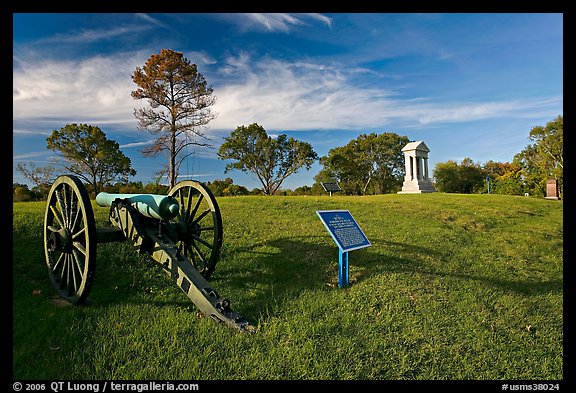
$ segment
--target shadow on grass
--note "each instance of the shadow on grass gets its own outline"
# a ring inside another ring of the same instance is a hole
[[[284,303],[300,296],[303,291],[323,291],[338,290],[338,248],[333,244],[320,244],[326,241],[325,236],[286,237],[227,250],[238,259],[229,266],[217,267],[215,273],[210,281],[214,289],[230,300],[233,309],[254,323],[260,315],[274,316],[282,313]],[[350,252],[350,285],[356,285],[373,276],[389,273],[423,274],[436,277],[478,282],[502,291],[508,291],[527,296],[563,292],[563,280],[524,280],[513,277],[496,277],[494,272],[490,271],[480,275],[451,269],[445,255],[437,250],[410,244],[371,238],[373,247]],[[114,304],[133,304],[144,303],[159,306],[174,306],[187,308],[193,305],[177,288],[156,262],[140,260],[135,252],[117,253],[116,258],[122,256],[123,261],[114,260],[108,255],[118,249],[99,254],[95,283],[86,305],[90,307],[108,306]],[[173,299],[161,300],[152,294],[148,295],[144,286],[155,285],[160,289],[174,286]],[[137,277],[146,269],[154,269],[153,277]]]
[[[447,265],[446,257],[438,251],[423,247],[417,247],[404,243],[392,242],[384,240],[375,240],[376,243],[392,250],[394,256],[380,254],[376,252],[365,254],[365,258],[359,258],[356,262],[357,266],[363,268],[364,272],[361,277],[387,272],[406,273],[416,273],[439,277],[454,278],[463,280],[476,281],[503,291],[509,291],[524,295],[537,295],[554,292],[559,293],[563,291],[563,280],[559,279],[542,281],[536,280],[523,280],[512,277],[494,277],[495,272],[487,270],[485,276],[472,273],[465,273],[458,271],[451,271],[449,267],[442,269],[436,268],[422,258],[422,255],[432,256],[436,260]]]
[[[243,313],[254,316],[260,314],[274,315],[281,312],[283,302],[298,297],[303,291],[338,290],[338,250],[336,246],[320,245],[322,237],[285,237],[233,251],[252,254],[251,268],[236,267],[227,269],[226,275],[218,279],[229,288],[229,298],[233,301],[235,292],[247,292],[242,303]],[[485,275],[450,270],[445,255],[436,250],[404,243],[376,239],[371,243],[378,246],[354,251],[350,253],[350,264],[351,268],[350,285],[354,285],[375,275],[390,273],[422,274],[436,277],[478,282],[498,290],[528,296],[563,292],[563,283],[561,279],[543,280],[524,280],[513,277],[494,277],[497,273],[487,270]],[[430,256],[436,263],[430,263]],[[263,248],[271,251],[258,251]]]

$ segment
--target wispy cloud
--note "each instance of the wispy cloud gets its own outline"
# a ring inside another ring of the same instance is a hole
[[[220,17],[230,21],[238,26],[241,31],[250,31],[287,32],[291,31],[294,27],[299,26],[308,25],[308,21],[320,22],[332,28],[332,19],[321,14],[309,13],[298,14],[290,13],[239,13],[237,14],[221,14]]]
[[[131,79],[134,69],[145,62],[145,57],[137,54],[118,54],[113,57],[98,56],[76,61],[25,61],[20,59],[18,67],[13,69],[13,117],[14,121],[41,119],[68,119],[73,122],[95,123],[100,124],[111,123],[135,125],[133,110],[139,105],[129,94],[135,87]]]
[[[211,127],[234,130],[237,126],[256,122],[271,130],[308,130],[380,128],[384,126],[397,125],[408,127],[444,123],[465,122],[491,118],[510,117],[540,117],[555,113],[563,97],[504,101],[483,101],[456,102],[435,100],[431,97],[399,98],[398,92],[381,86],[359,88],[355,81],[354,69],[350,73],[343,67],[301,62],[293,63],[272,59],[252,59],[245,53],[228,60],[222,71],[232,82],[219,88],[216,109],[221,115],[211,123]]]
[[[111,40],[123,35],[140,33],[144,31],[148,30],[152,27],[148,25],[129,25],[127,26],[121,26],[113,28],[91,29],[83,29],[69,33],[61,33],[35,41],[35,44],[59,44],[68,43],[83,44],[96,42],[106,40]]]
[[[121,145],[119,147],[123,149],[124,148],[130,148],[144,146],[151,144],[156,140],[147,140],[149,141],[134,142]]]
[[[13,160],[19,160],[26,159],[48,155],[53,154],[53,152],[51,151],[45,151],[41,152],[31,152],[23,154],[15,155],[13,156]]]
[[[154,25],[165,28],[169,28],[169,26],[162,22],[158,19],[151,16],[145,13],[136,13],[135,16],[141,19],[146,22],[148,22]]]
[[[223,64],[212,80],[217,100],[214,109],[220,115],[209,124],[208,136],[218,130],[234,130],[237,126],[257,122],[270,131],[297,130],[344,130],[381,129],[385,127],[418,127],[494,118],[513,117],[532,118],[557,116],[557,107],[562,106],[562,97],[550,97],[508,100],[474,101],[448,101],[430,97],[404,98],[386,83],[386,77],[372,76],[378,83],[358,85],[358,68],[345,68],[337,64],[324,64],[305,61],[290,62],[271,58],[253,58],[246,52],[219,62]],[[145,63],[147,53],[119,53],[111,57],[100,56],[74,61],[51,61],[27,62],[22,59],[13,71],[13,119],[17,129],[15,133],[27,134],[25,127],[19,126],[17,122],[61,119],[63,124],[73,122],[100,125],[112,124],[135,130],[134,108],[146,104],[132,99],[130,92],[136,87],[130,78],[135,68]],[[149,142],[128,143],[123,147],[137,147]]]
[[[46,131],[31,130],[23,129],[13,129],[13,134],[14,134],[22,136],[31,136],[46,135],[50,135],[50,132]]]

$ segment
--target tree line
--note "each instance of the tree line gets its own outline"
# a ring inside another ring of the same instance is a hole
[[[86,124],[68,124],[59,130],[53,130],[47,141],[47,148],[60,154],[60,169],[53,164],[38,168],[32,163],[19,163],[16,169],[35,186],[29,190],[27,185],[14,183],[13,190],[14,200],[44,199],[58,171],[76,174],[85,182],[93,196],[100,191],[127,193],[140,192],[165,193],[177,183],[181,165],[190,155],[189,146],[213,147],[202,129],[218,115],[210,109],[216,100],[213,90],[194,64],[179,52],[163,49],[159,53],[151,55],[144,65],[135,69],[132,78],[137,87],[130,95],[137,100],[146,100],[148,106],[133,110],[140,129],[156,136],[154,142],[140,152],[145,156],[167,155],[168,164],[155,173],[154,181],[145,185],[140,182],[130,182],[128,177],[136,175],[129,158],[122,153],[117,142],[108,139],[99,127]],[[345,145],[331,149],[325,157],[319,157],[310,144],[282,134],[276,136],[268,135],[263,126],[257,123],[239,126],[227,136],[218,151],[218,158],[227,161],[226,172],[236,170],[253,173],[263,187],[249,190],[242,186],[234,184],[231,178],[219,179],[207,183],[216,196],[250,195],[323,195],[322,182],[337,181],[345,195],[359,195],[393,193],[400,190],[404,175],[404,156],[401,150],[411,140],[392,132],[362,134]],[[433,170],[433,181],[438,191],[468,193],[489,192],[519,195],[523,194],[544,195],[547,177],[555,177],[558,181],[559,194],[563,192],[563,117],[559,116],[544,126],[536,126],[529,133],[530,144],[515,156],[512,162],[499,163],[491,161],[480,164],[467,157],[459,163],[451,160],[437,164]],[[283,182],[303,168],[307,170],[318,160],[322,166],[312,186],[303,186],[293,190],[282,189]],[[169,180],[167,185],[159,184],[164,176]]]

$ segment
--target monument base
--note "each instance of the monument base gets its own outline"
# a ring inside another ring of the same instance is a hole
[[[396,193],[401,194],[411,194],[426,193],[430,193],[437,192],[437,190],[411,190],[409,191],[400,191]]]
[[[428,193],[437,192],[433,185],[431,181],[427,179],[414,180],[410,180],[406,179],[403,183],[402,190],[398,192],[399,194],[422,193]]]

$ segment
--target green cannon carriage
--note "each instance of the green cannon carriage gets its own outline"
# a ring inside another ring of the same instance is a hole
[[[196,181],[183,181],[175,185],[167,195],[143,194],[117,194],[99,193],[96,197],[96,204],[110,208],[109,219],[113,226],[96,228],[92,205],[84,185],[76,176],[62,175],[55,180],[48,195],[44,224],[44,243],[46,262],[50,279],[59,295],[73,304],[82,304],[87,298],[94,280],[97,243],[129,241],[138,252],[147,254],[165,270],[172,280],[184,292],[203,314],[217,321],[245,332],[252,332],[255,328],[247,320],[231,309],[229,300],[219,295],[210,285],[208,280],[219,260],[223,237],[222,219],[216,199],[206,186]]]

